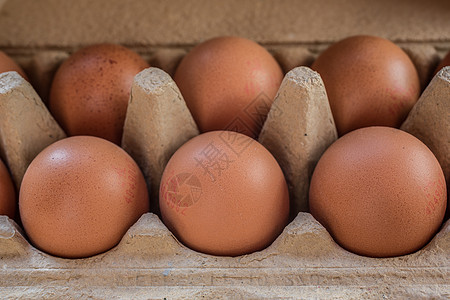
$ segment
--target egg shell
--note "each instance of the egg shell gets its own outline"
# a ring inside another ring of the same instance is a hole
[[[101,138],[86,136],[78,136],[64,139],[54,143],[42,151],[31,163],[24,176],[19,195],[19,207],[24,228],[30,240],[37,248],[56,256],[71,258],[88,257],[108,250],[117,244],[131,225],[135,223],[142,214],[149,211],[148,194],[145,181],[139,167],[126,152],[114,144]]]
[[[257,137],[283,78],[283,73],[278,63],[266,49],[254,42],[247,39],[236,37],[218,37],[199,44],[185,56],[175,72],[174,79],[182,94],[201,132],[216,130],[232,130],[243,133],[252,137]]]
[[[327,149],[319,161],[313,174],[310,185],[309,200],[311,214],[324,226],[341,246],[357,254],[375,257],[386,257],[404,255],[419,250],[436,234],[442,223],[447,203],[447,193],[444,175],[440,166],[433,154],[423,143],[413,136],[400,130],[386,127],[368,127],[353,131],[339,139]]]
[[[150,65],[136,53],[122,46],[113,44],[99,44],[80,49],[64,61],[56,73],[52,83],[49,101],[49,108],[55,118],[61,125],[68,135],[91,135],[104,138],[115,143],[120,144],[123,128],[132,82],[135,75]]]
[[[5,53],[2,51],[0,51],[0,73],[2,73],[11,71],[15,71],[21,75],[22,77],[28,81],[28,78],[26,74],[22,68],[10,57]]]
[[[320,54],[311,67],[320,74],[324,82],[338,132],[341,136],[349,131],[366,126],[382,126],[399,127],[406,117],[420,95],[420,83],[416,68],[406,53],[396,45],[388,40],[379,37],[369,36],[351,36],[332,45]]]
[[[190,140],[177,150],[168,163],[161,179],[160,196],[160,208],[163,221],[178,238],[190,248],[207,254],[234,256],[245,254],[260,250],[268,246],[282,231],[288,220],[289,208],[289,196],[286,182],[279,166],[271,154],[258,142],[242,134],[229,131],[214,131],[202,134]]]
[[[0,215],[5,215],[12,219],[15,219],[16,207],[17,204],[16,199],[15,188],[8,170],[2,161],[0,159]]]

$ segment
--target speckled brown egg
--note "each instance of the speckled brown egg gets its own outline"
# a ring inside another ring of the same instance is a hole
[[[2,73],[10,71],[15,71],[25,79],[28,80],[28,78],[25,72],[24,71],[15,61],[2,51],[0,51],[0,73]]]
[[[148,191],[142,173],[132,158],[121,148],[107,140],[90,136],[76,136],[61,140],[47,147],[32,161],[25,174],[20,188],[19,207],[24,228],[32,244],[38,248],[52,255],[69,258],[88,257],[105,251],[116,245],[131,225],[135,223],[141,215],[149,211]]]
[[[417,70],[408,56],[402,49],[388,40],[379,37],[367,36],[353,36],[340,41],[332,45],[322,53],[313,64],[311,68],[319,73],[323,79],[338,132],[341,135],[358,128],[377,125],[382,126],[399,127],[414,105],[420,95],[420,85]]]
[[[273,242],[287,224],[289,209],[289,199],[287,185],[281,169],[272,155],[260,143],[245,135],[230,131],[214,131],[199,135],[186,143],[172,156],[165,169],[161,181],[159,202],[163,221],[176,237],[183,243],[192,249],[205,253],[216,255],[235,256],[249,253],[263,249]]]
[[[5,215],[12,219],[14,219],[16,211],[16,205],[17,205],[16,201],[14,185],[11,178],[10,173],[4,164],[0,159],[0,215]]]
[[[174,78],[201,132],[216,130],[231,130],[243,133],[252,137],[256,137],[260,131],[283,78],[283,74],[279,65],[270,53],[261,46],[254,42],[247,39],[236,37],[218,37],[199,44],[184,57],[177,69]]]
[[[324,226],[341,246],[357,254],[374,257],[388,257],[408,254],[420,249],[431,239],[441,226],[447,203],[447,194],[444,174],[435,156],[421,141],[409,134],[397,129],[386,127],[367,127],[350,132],[339,139],[329,147],[320,159],[312,176],[309,194],[310,213]]]
[[[59,68],[53,80],[50,93],[49,107],[53,115],[68,135],[90,135],[104,138],[117,144],[121,143],[124,122],[132,83],[135,75],[149,66],[145,60],[136,53],[120,45],[108,44],[101,44],[83,48],[71,55]]]

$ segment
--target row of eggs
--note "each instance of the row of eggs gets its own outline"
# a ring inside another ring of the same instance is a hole
[[[358,36],[345,39],[331,46],[321,54],[311,67],[320,73],[325,85],[338,132],[342,136],[324,153],[315,170],[311,182],[309,204],[312,215],[324,225],[339,244],[354,253],[378,257],[402,255],[418,250],[431,239],[442,223],[447,203],[446,185],[441,167],[429,149],[413,136],[394,128],[399,126],[419,97],[420,89],[417,71],[407,55],[392,42],[378,37]],[[174,78],[202,134],[183,145],[171,158],[164,172],[160,189],[161,218],[177,238],[192,249],[210,254],[236,256],[263,249],[277,237],[288,222],[289,196],[283,173],[273,156],[255,140],[262,125],[249,117],[248,104],[263,92],[270,99],[274,99],[284,75],[275,59],[262,47],[246,38],[222,37],[204,42],[190,51],[178,66]],[[60,66],[53,80],[48,106],[53,116],[71,137],[52,144],[38,155],[28,168],[20,188],[19,200],[20,218],[29,239],[38,248],[53,255],[72,258],[87,257],[106,251],[118,243],[125,232],[141,215],[150,210],[146,184],[139,167],[120,147],[120,143],[130,90],[134,75],[149,66],[139,55],[124,47],[110,44],[101,44],[84,48],[76,52]],[[1,164],[0,213],[13,217],[16,204],[14,189],[6,168]],[[248,136],[227,130],[237,117],[246,124]],[[26,79],[24,72],[2,53],[5,66],[0,71],[16,70]],[[236,155],[225,142],[238,139],[244,150]]]

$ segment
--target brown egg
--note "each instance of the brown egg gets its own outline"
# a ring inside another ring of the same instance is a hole
[[[68,135],[91,135],[104,138],[117,144],[121,143],[124,122],[132,83],[135,75],[149,66],[138,54],[120,45],[108,44],[101,44],[87,47],[79,50],[69,57],[60,67],[55,75],[50,92],[49,107],[53,115]]]
[[[374,257],[388,257],[408,254],[420,249],[431,239],[441,226],[447,203],[447,191],[443,172],[433,153],[420,141],[412,135],[397,129],[386,127],[369,127],[353,131],[339,139],[327,149],[319,161],[312,176],[309,195],[310,213],[324,226],[341,246],[357,254]]]
[[[218,37],[202,43],[190,51],[183,59],[177,69],[174,78],[201,132],[216,130],[231,130],[243,133],[252,137],[258,136],[276,94],[283,78],[282,70],[272,55],[261,46],[254,42],[247,39],[235,37]]]
[[[260,250],[268,246],[282,231],[287,222],[289,210],[289,199],[287,185],[281,169],[275,159],[261,144],[245,135],[230,131],[214,131],[199,135],[186,143],[172,156],[165,169],[161,181],[159,202],[163,221],[179,240],[192,249],[205,253],[216,255],[236,256]]]
[[[441,61],[436,69],[434,74],[435,74],[443,68],[447,66],[450,66],[450,52],[447,53],[447,54]]]
[[[18,64],[2,51],[0,51],[0,73],[2,73],[10,71],[15,71],[25,79],[28,80],[27,76],[23,70]]]
[[[0,159],[0,215],[5,215],[12,219],[14,219],[16,211],[16,204],[15,189],[9,172],[3,162]]]
[[[142,173],[132,158],[121,148],[107,140],[90,136],[77,136],[61,140],[47,147],[32,161],[24,176],[19,195],[19,207],[24,228],[31,242],[38,248],[52,255],[70,258],[88,257],[105,251],[116,245],[131,225],[135,223],[141,215],[149,211],[148,191]]]
[[[420,85],[417,70],[405,52],[393,43],[385,39],[371,36],[353,36],[340,41],[332,45],[321,54],[313,64],[311,68],[319,73],[323,79],[338,132],[341,135],[358,128],[377,125],[395,127],[399,127],[419,97],[420,91]]]

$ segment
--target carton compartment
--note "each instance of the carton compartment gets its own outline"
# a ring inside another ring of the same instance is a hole
[[[69,50],[57,50],[45,48],[23,53],[20,49],[2,49],[16,61],[19,63],[29,77],[32,84],[45,103],[47,103],[50,87],[54,74],[61,63],[72,53],[81,47],[77,47]],[[423,89],[427,86],[431,79],[433,73],[439,62],[450,49],[450,44],[439,45],[435,46],[427,43],[407,42],[397,43],[410,57],[418,71],[421,84]],[[269,52],[271,52],[282,68],[285,74],[297,66],[310,66],[321,52],[331,44],[330,42],[322,43],[284,45],[262,44]],[[145,48],[133,46],[128,47],[137,52],[153,66],[162,69],[171,76],[173,76],[178,65],[181,60],[193,46],[191,45],[181,45],[172,47],[162,47],[150,46]]]
[[[3,290],[11,295],[22,290],[27,297],[38,298],[48,294],[50,288],[55,296],[73,296],[90,293],[98,289],[111,287],[115,295],[132,295],[141,298],[155,297],[190,298],[202,295],[223,297],[227,295],[248,298],[274,297],[288,294],[295,298],[310,295],[362,297],[381,295],[418,298],[442,297],[448,293],[448,258],[450,222],[446,223],[439,234],[424,248],[416,253],[401,257],[381,259],[362,257],[343,250],[332,239],[325,229],[307,213],[300,213],[285,229],[273,244],[262,251],[234,258],[211,256],[195,252],[181,245],[153,213],[147,213],[128,231],[118,246],[105,253],[90,258],[72,260],[53,257],[39,251],[28,244],[14,222],[2,216],[0,220],[0,252],[2,256],[2,272],[0,276]],[[108,297],[107,292],[100,297]]]
[[[40,251],[29,244],[19,226],[5,216],[0,216],[0,283],[3,293],[10,297],[20,296],[29,298],[56,297],[107,297],[160,298],[234,297],[249,298],[276,297],[287,295],[294,297],[322,297],[357,298],[389,297],[422,298],[445,297],[450,294],[449,274],[450,258],[450,221],[446,222],[432,241],[421,250],[409,255],[392,258],[367,258],[348,252],[335,243],[324,227],[307,212],[307,195],[310,177],[315,164],[323,152],[337,137],[334,123],[320,76],[306,67],[293,68],[295,60],[310,61],[317,55],[304,47],[296,49],[306,55],[289,59],[287,54],[296,51],[271,49],[272,53],[284,56],[283,69],[288,70],[261,132],[259,140],[277,159],[284,172],[289,185],[292,207],[292,220],[272,245],[261,251],[238,257],[218,257],[195,252],[185,247],[171,234],[158,217],[157,193],[163,168],[174,151],[188,139],[198,134],[198,130],[175,84],[170,77],[176,63],[182,56],[182,52],[158,52],[153,64],[161,67],[146,69],[135,77],[124,131],[123,148],[136,160],[147,179],[151,197],[151,213],[144,214],[128,231],[118,245],[109,251],[89,258],[72,260],[54,257]],[[18,187],[25,167],[46,145],[65,137],[32,87],[13,71],[0,76],[0,114],[9,115],[21,108],[30,114],[26,125],[20,126],[19,121],[0,121],[1,157],[8,165]],[[427,145],[435,145],[435,154],[441,163],[448,182],[449,102],[445,100],[450,92],[450,66],[435,75],[401,129],[415,133],[418,129],[429,141],[422,139]],[[69,53],[58,51],[44,51],[22,61],[22,65],[32,71],[32,81],[41,78],[41,83],[35,85],[44,100],[55,68]],[[415,45],[410,52],[425,86],[438,57],[433,47]],[[45,142],[37,145],[32,138],[40,139],[45,136]],[[439,104],[440,110],[431,109]]]

